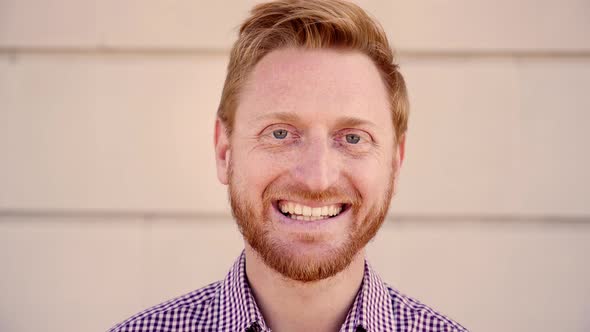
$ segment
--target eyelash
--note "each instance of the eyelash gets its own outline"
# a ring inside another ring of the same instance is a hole
[[[373,141],[371,135],[363,131],[355,130],[347,130],[345,131],[339,135],[339,140],[343,142],[343,144],[351,146],[356,146],[356,147],[364,145],[368,143],[373,143]],[[358,142],[354,144],[347,141],[347,136],[349,135],[354,135],[358,137],[359,141]]]
[[[272,143],[276,144],[285,143],[297,139],[297,135],[293,129],[289,128],[290,126],[282,124],[272,125],[265,128],[260,135],[262,138],[269,139]],[[273,133],[278,130],[282,130],[286,131],[286,136],[281,139],[275,137]]]
[[[271,143],[278,144],[292,142],[298,138],[297,132],[288,125],[284,124],[278,124],[269,126],[263,130],[261,136],[270,139]],[[336,141],[341,145],[350,148],[359,148],[366,145],[368,143],[375,143],[372,139],[371,135],[361,130],[344,129],[346,130],[340,132],[336,137]],[[274,137],[274,132],[278,130],[286,130],[286,136],[282,139]],[[349,135],[355,135],[359,137],[358,143],[354,144],[348,142],[346,138]]]

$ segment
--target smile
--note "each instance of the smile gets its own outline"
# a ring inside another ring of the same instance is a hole
[[[340,214],[345,207],[344,204],[334,204],[316,207],[312,207],[294,202],[290,201],[279,201],[277,205],[283,215],[292,219],[296,220],[313,221],[326,219],[335,217]]]

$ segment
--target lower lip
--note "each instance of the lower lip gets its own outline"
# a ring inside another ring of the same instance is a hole
[[[273,204],[271,208],[273,212],[282,223],[295,227],[309,229],[325,227],[326,226],[336,222],[341,219],[349,212],[348,209],[338,214],[337,216],[328,218],[311,221],[293,219],[281,213],[278,209],[278,207]]]

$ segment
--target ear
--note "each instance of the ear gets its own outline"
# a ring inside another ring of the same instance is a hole
[[[215,147],[215,151],[217,174],[219,181],[226,186],[229,182],[229,174],[230,152],[229,138],[227,134],[226,127],[219,118],[217,118],[215,124],[214,143]]]
[[[403,163],[405,156],[405,151],[406,135],[405,133],[399,138],[398,143],[396,154],[397,163],[398,163],[396,172],[399,173],[399,169],[400,169]]]
[[[396,149],[393,161],[394,179],[393,193],[395,194],[397,190],[397,185],[401,168],[405,157],[405,152],[406,134],[403,134],[398,140]]]

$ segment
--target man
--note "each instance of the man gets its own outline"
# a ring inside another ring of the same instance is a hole
[[[364,259],[364,246],[373,238],[385,218],[404,156],[405,136],[409,106],[404,81],[396,66],[384,32],[362,9],[350,3],[337,0],[311,1],[283,0],[256,6],[240,30],[239,38],[233,47],[215,129],[215,149],[218,179],[228,186],[233,214],[245,239],[245,249],[224,280],[147,310],[114,327],[111,331],[447,331],[466,331],[463,327],[383,283]]]

